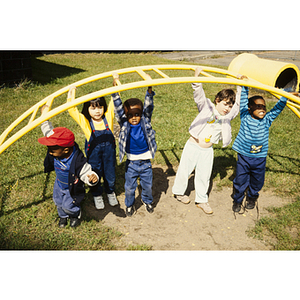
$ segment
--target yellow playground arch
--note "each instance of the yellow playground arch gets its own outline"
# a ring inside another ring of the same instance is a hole
[[[284,96],[289,99],[287,105],[300,119],[300,98],[284,91],[271,85],[260,82],[254,78],[253,74],[249,75],[247,69],[243,68],[243,74],[248,76],[249,80],[241,80],[237,78],[240,73],[239,70],[231,70],[229,69],[240,68],[244,63],[239,60],[236,66],[233,60],[231,65],[228,70],[204,66],[200,66],[204,69],[199,77],[194,77],[194,72],[198,65],[179,65],[175,64],[163,65],[152,65],[127,68],[102,73],[76,82],[63,88],[48,96],[30,108],[11,124],[0,136],[0,154],[4,151],[11,145],[27,133],[38,126],[45,121],[71,108],[97,97],[106,96],[116,92],[120,92],[150,86],[198,82],[207,83],[215,83],[237,85],[242,85],[268,91],[278,98]],[[67,95],[70,87],[78,87],[96,81],[111,77],[113,79],[114,74],[118,74],[120,79],[118,86],[110,87],[76,98],[71,101],[67,101]],[[121,84],[122,75],[130,73],[134,73],[139,75],[140,80],[133,82]],[[188,76],[180,77],[173,77],[165,73],[171,70],[181,70],[190,71]],[[66,93],[66,103],[52,109],[54,101],[60,96]],[[299,87],[299,72],[296,66],[280,66],[282,73],[287,69],[292,68],[297,76],[297,83]],[[27,118],[29,118],[28,124],[13,134],[11,133],[17,126]],[[159,78],[150,79],[146,76],[149,71],[156,73]],[[46,104],[49,108],[44,110],[43,114],[37,117],[40,108]],[[252,60],[251,66],[255,63]],[[243,60],[247,60],[244,56]]]

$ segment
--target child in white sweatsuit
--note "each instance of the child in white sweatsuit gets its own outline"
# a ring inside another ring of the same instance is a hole
[[[239,114],[239,109],[241,90],[240,86],[237,87],[237,97],[232,89],[225,89],[221,91],[216,95],[214,103],[206,97],[201,83],[192,83],[194,97],[199,113],[192,123],[189,129],[190,137],[186,143],[182,153],[180,163],[172,190],[174,197],[179,201],[187,205],[190,201],[188,196],[184,194],[187,188],[189,176],[195,168],[195,177],[194,181],[196,197],[195,198],[195,204],[207,214],[213,213],[208,203],[208,197],[207,193],[213,164],[213,144],[218,144],[219,140],[223,140],[223,147],[229,146],[231,139],[231,126],[230,121]],[[197,67],[195,71],[195,77],[199,76],[203,68]]]

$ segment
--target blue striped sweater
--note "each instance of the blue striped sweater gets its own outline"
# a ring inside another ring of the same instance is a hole
[[[284,108],[286,104],[287,100],[285,97],[281,97],[274,107],[267,113],[263,119],[256,119],[252,118],[248,110],[248,87],[243,86],[241,95],[240,110],[241,125],[236,139],[233,144],[232,148],[240,154],[249,157],[266,157],[268,152],[269,144],[269,129],[272,123]]]

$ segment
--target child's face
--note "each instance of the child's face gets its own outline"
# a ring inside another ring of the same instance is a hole
[[[228,100],[226,99],[223,100],[219,102],[216,102],[216,106],[215,106],[218,112],[223,116],[227,115],[231,110],[233,106],[233,104],[228,102]]]
[[[55,157],[61,159],[66,158],[71,155],[70,150],[70,149],[66,147],[66,148],[61,147],[57,146],[48,146],[49,154]]]
[[[265,101],[262,99],[256,99],[254,102],[255,104],[251,106],[250,105],[249,112],[251,114],[252,118],[257,119],[263,119],[266,114],[266,108]]]
[[[90,105],[88,109],[88,111],[91,117],[94,121],[101,121],[102,119],[102,117],[104,113],[104,106],[96,106]]]
[[[132,125],[138,125],[141,119],[141,115],[140,110],[141,112],[141,107],[138,105],[133,105],[135,106],[130,106],[130,111],[128,112],[126,107],[124,108],[126,116],[127,116],[128,122]]]

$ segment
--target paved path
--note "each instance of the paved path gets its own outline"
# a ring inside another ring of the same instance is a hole
[[[158,56],[177,61],[184,61],[193,63],[197,63],[205,65],[223,66],[228,67],[231,61],[240,54],[244,52],[252,53],[256,55],[260,58],[268,59],[278,61],[293,63],[300,69],[300,50],[296,51],[276,51],[272,50],[268,51],[223,51],[216,50],[212,51],[183,51],[163,52],[156,55]]]

